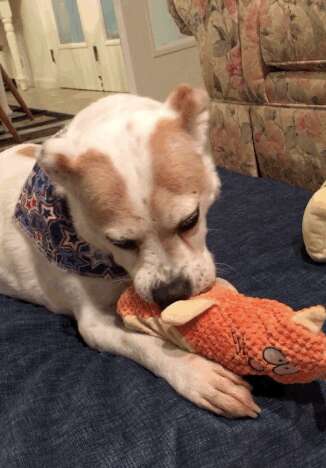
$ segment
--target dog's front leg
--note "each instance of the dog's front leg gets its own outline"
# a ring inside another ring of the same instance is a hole
[[[197,355],[183,351],[156,337],[130,331],[123,328],[118,317],[114,314],[110,315],[105,314],[91,306],[83,307],[78,319],[78,325],[80,333],[89,346],[102,351],[106,351],[129,358],[144,366],[155,374],[167,380],[174,389],[183,396],[199,406],[220,415],[228,417],[257,417],[261,410],[252,399],[249,386],[243,379],[226,370],[221,366]]]

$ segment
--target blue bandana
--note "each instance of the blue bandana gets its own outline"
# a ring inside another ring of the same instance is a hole
[[[66,201],[55,192],[55,187],[45,172],[36,163],[24,186],[16,206],[14,217],[16,222],[23,232],[31,238],[38,249],[51,262],[55,263],[59,268],[76,273],[80,275],[92,277],[111,278],[126,276],[127,274],[123,268],[114,263],[112,256],[95,250],[92,246],[80,238],[76,232]]]

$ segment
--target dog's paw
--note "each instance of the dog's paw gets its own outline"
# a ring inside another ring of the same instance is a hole
[[[250,385],[240,377],[225,369],[218,364],[196,355],[188,353],[178,359],[173,374],[169,376],[170,384],[175,388],[177,392],[200,407],[218,414],[229,418],[248,417],[256,418],[260,414],[261,410],[258,405],[254,402],[250,389]]]

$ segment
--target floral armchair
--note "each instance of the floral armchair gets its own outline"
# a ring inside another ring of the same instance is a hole
[[[213,153],[217,164],[245,174],[266,176],[313,190],[317,189],[326,178],[326,0],[168,0],[170,10],[181,31],[186,34],[194,35],[198,43],[205,84],[212,99],[211,142]]]

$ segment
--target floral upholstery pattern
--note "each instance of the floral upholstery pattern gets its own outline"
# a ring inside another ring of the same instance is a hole
[[[266,100],[264,84],[264,64],[261,56],[259,30],[259,14],[262,1],[260,0],[239,0],[240,28],[241,49],[242,53],[244,76],[247,84],[252,94],[251,101],[262,102]]]
[[[326,178],[326,112],[301,108],[296,109],[265,106],[251,108],[251,115],[255,148],[260,172],[262,176],[266,176],[306,188],[313,191],[318,189]]]
[[[210,134],[212,150],[217,164],[242,173],[272,177],[313,190],[317,189],[326,177],[326,0],[168,0],[171,13],[182,31],[195,36],[198,44],[205,84],[213,102]]]
[[[326,4],[325,0],[279,0],[275,1],[269,0],[261,2],[266,6],[260,9],[260,40],[262,55],[266,64],[288,69],[289,64],[292,68],[301,69],[304,65],[306,69],[311,65],[323,63],[326,70]]]
[[[234,171],[250,175],[257,176],[258,174],[255,153],[253,144],[251,124],[248,106],[219,103],[213,103],[211,107],[211,121],[210,140],[213,153],[217,166],[222,166]]]
[[[326,105],[326,72],[275,72],[268,75],[265,82],[267,98],[269,102],[278,103],[310,104],[319,105]]]
[[[243,73],[243,69],[239,31],[239,20],[237,0],[210,0],[169,0],[169,8],[181,31],[191,31],[198,41],[200,58],[203,66],[203,75],[205,84],[212,98],[221,100],[222,99],[241,101],[251,99],[250,89],[246,84]]]

